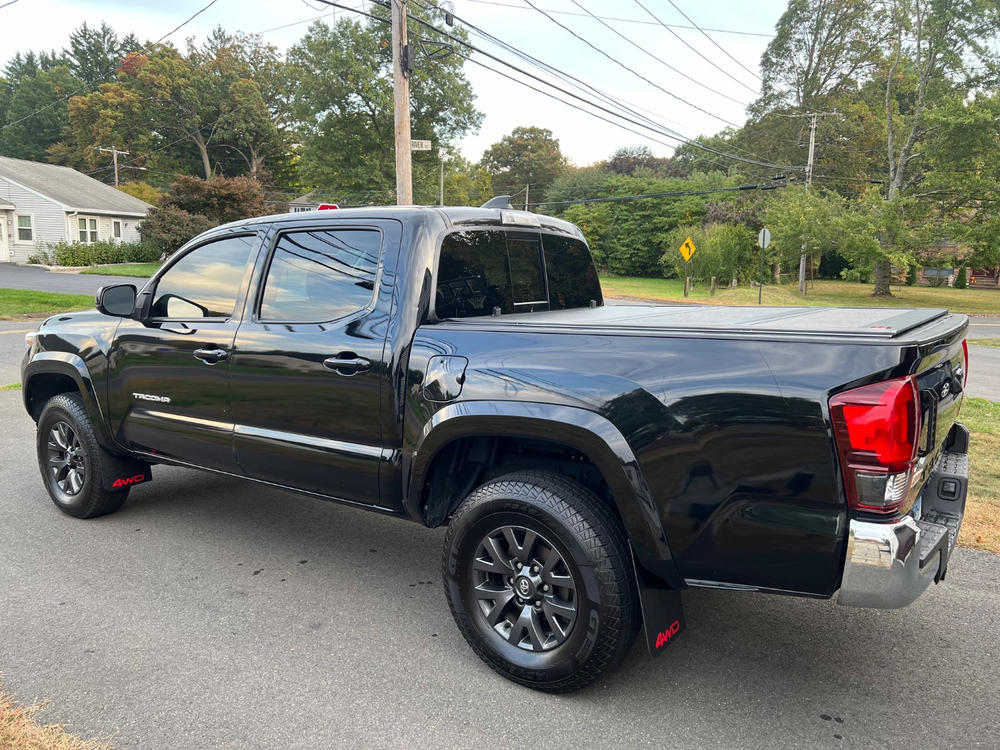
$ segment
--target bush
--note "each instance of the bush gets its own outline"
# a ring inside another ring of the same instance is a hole
[[[194,237],[216,225],[215,223],[203,215],[190,213],[182,209],[170,205],[150,210],[145,219],[140,225],[139,232],[143,242],[156,249],[158,255],[168,256]]]
[[[858,268],[850,268],[842,270],[840,275],[844,280],[862,283],[871,283],[874,277],[874,269],[871,267],[862,267]]]
[[[744,226],[721,223],[712,225],[703,230],[698,227],[681,227],[668,234],[666,243],[668,248],[661,256],[660,265],[666,278],[683,277],[685,273],[685,264],[678,247],[690,235],[697,249],[687,267],[692,279],[708,283],[713,275],[721,286],[728,285],[733,278],[742,285],[756,279],[759,272],[759,251],[755,246],[755,239],[751,231]]]
[[[39,249],[29,258],[29,262],[76,267],[93,265],[138,262],[156,262],[160,257],[160,251],[147,242],[115,242],[107,240],[89,244],[77,242],[61,242],[49,245],[47,249]]]
[[[918,277],[918,273],[919,269],[917,265],[911,264],[908,269],[906,280],[906,286],[912,286],[916,285]]]
[[[959,270],[956,279],[954,283],[954,287],[958,289],[966,289],[968,285],[966,268],[963,266],[959,268]]]

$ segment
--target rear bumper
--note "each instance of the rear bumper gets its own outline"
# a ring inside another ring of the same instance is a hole
[[[919,597],[931,583],[943,580],[958,534],[964,512],[968,480],[968,429],[956,423],[941,456],[910,516],[888,523],[851,520],[843,578],[837,601],[842,605],[890,609],[905,607]]]

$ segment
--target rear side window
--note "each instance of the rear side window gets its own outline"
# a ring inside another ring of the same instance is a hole
[[[341,318],[366,308],[372,300],[382,241],[381,231],[345,228],[289,232],[279,236],[264,283],[259,315],[261,320],[277,322],[321,322]]]
[[[221,239],[206,243],[192,250],[165,271],[158,281],[150,313],[151,317],[184,319],[201,318],[227,318],[232,316],[242,279],[251,253],[257,242],[256,236],[241,236]]]
[[[447,235],[442,242],[439,260],[435,307],[438,318],[457,318],[490,315],[498,307],[502,314],[589,306],[592,300],[602,302],[599,282],[588,248],[578,239],[553,235],[495,230],[470,230]]]
[[[546,263],[550,309],[563,309],[588,307],[592,300],[599,304],[604,303],[599,280],[589,248],[579,239],[553,235],[542,235],[542,241]]]

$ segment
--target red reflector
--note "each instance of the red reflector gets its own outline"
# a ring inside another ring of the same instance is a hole
[[[848,501],[851,506],[879,512],[893,512],[906,500],[902,477],[892,477],[887,475],[903,473],[907,479],[916,456],[920,430],[919,396],[914,376],[908,376],[866,386],[838,394],[830,400],[830,410]]]

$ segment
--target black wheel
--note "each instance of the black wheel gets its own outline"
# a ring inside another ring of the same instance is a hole
[[[47,490],[55,505],[65,513],[80,518],[90,518],[110,513],[120,508],[128,496],[128,488],[113,491],[105,489],[102,482],[104,461],[107,454],[98,443],[80,395],[67,393],[55,396],[46,403],[37,426],[37,453],[40,470]]]
[[[463,503],[450,523],[445,542],[443,570],[448,601],[458,627],[475,653],[500,674],[525,686],[549,692],[567,692],[584,687],[620,661],[634,639],[640,616],[629,550],[617,517],[605,503],[582,485],[554,473],[527,471],[502,476],[477,488]]]

